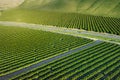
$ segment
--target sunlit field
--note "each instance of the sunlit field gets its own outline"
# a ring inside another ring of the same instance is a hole
[[[118,0],[61,0],[22,0],[21,2],[12,0],[10,2],[7,0],[4,1],[0,0],[0,80],[120,80],[120,14],[120,1]]]

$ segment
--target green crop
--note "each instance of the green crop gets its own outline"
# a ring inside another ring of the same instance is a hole
[[[119,55],[120,57],[120,46],[115,44],[107,43],[104,42],[102,43],[87,49],[81,51],[76,53],[74,53],[65,57],[63,57],[59,59],[45,65],[43,65],[39,67],[25,73],[19,75],[11,79],[14,79],[12,80],[21,79],[34,79],[47,80],[45,79],[54,80],[65,80],[70,79],[74,80],[78,79],[77,80],[81,79],[85,80],[90,79],[88,80],[99,79],[116,79],[120,77],[118,77],[120,72],[119,68],[120,66],[119,60],[120,61]],[[51,67],[52,68],[52,72],[49,68],[47,67]]]
[[[97,16],[86,15],[75,13],[64,13],[60,12],[44,11],[37,10],[21,9],[13,9],[15,10],[10,10],[3,12],[1,16],[0,15],[0,20],[5,21],[12,21],[23,22],[39,24],[46,25],[50,25],[60,27],[72,28],[88,30],[88,31],[92,31],[105,33],[109,33],[113,34],[120,35],[120,19],[118,18],[107,17]]]
[[[92,41],[92,40],[82,38],[59,34],[48,32],[38,30],[34,30],[25,28],[12,27],[0,26],[0,75],[15,71],[16,70],[23,67],[37,62],[50,57],[60,54],[66,51],[70,50],[77,47],[81,46],[88,43]]]

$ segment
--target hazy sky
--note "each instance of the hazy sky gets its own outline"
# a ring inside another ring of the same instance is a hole
[[[10,8],[15,7],[21,4],[24,0],[0,0],[0,8]]]

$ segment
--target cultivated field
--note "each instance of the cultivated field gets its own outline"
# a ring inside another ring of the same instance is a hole
[[[108,33],[113,34],[120,35],[120,18],[104,17],[100,16],[96,16],[86,15],[75,13],[68,13],[56,12],[46,11],[34,10],[30,10],[22,9],[24,10],[18,9],[16,10],[12,10],[3,12],[1,18],[0,16],[0,20],[7,21],[5,20],[10,21],[12,21],[23,22],[39,24],[46,25],[50,25],[60,27],[74,28],[87,30],[90,31],[100,32],[104,33]]]
[[[0,17],[0,80],[120,80],[120,0],[26,0],[18,6],[13,8],[9,8],[9,4],[11,6],[17,5],[17,2],[8,2],[8,0],[1,1],[0,2]],[[3,8],[6,7],[6,9]]]
[[[68,51],[72,49],[83,45],[88,43],[92,41],[92,40],[76,37],[54,33],[41,31],[39,30],[35,30],[24,28],[12,27],[0,26],[0,75],[15,71],[15,70],[28,65],[36,62],[45,59],[49,58],[58,54],[60,54],[66,51]]]
[[[118,80],[120,79],[119,75],[120,77],[120,45],[112,44],[103,42],[103,43],[100,44],[87,49],[83,50],[79,52],[75,53],[72,54],[62,58],[54,61],[48,64],[44,65],[32,70],[27,72],[28,73],[24,73],[21,75],[14,77],[13,80],[21,79],[24,80],[32,79],[33,80],[48,80],[46,79],[53,80],[81,80],[79,79],[86,80],[104,80],[102,79],[111,80]]]

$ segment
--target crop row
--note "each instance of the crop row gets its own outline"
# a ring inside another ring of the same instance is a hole
[[[15,80],[17,79],[28,80],[30,79],[37,80],[35,79],[40,80],[81,80],[79,79],[86,80],[91,80],[108,79],[114,79],[114,80],[118,78],[119,80],[120,66],[120,47],[119,45],[107,43],[104,42],[100,44],[87,49],[81,51],[76,53],[74,53],[65,57],[63,57],[59,59],[45,65],[43,65],[39,67],[25,73],[19,75],[11,79]]]
[[[3,16],[1,16],[0,20],[6,20],[24,22],[40,24],[47,25],[51,25],[60,27],[73,28],[82,29],[90,31],[94,31],[99,32],[108,33],[120,35],[120,19],[118,18],[107,17],[97,16],[86,15],[75,13],[65,13],[45,11],[33,10],[28,10],[24,9],[26,10],[14,10],[3,13]]]
[[[0,26],[0,74],[3,74],[8,73],[24,66],[28,65],[46,58],[48,58],[52,56],[56,55],[77,47],[88,43],[92,41],[92,40],[82,38],[78,37],[69,36],[67,35],[57,34],[49,32],[46,32],[38,30],[25,29],[25,28],[10,27]]]

